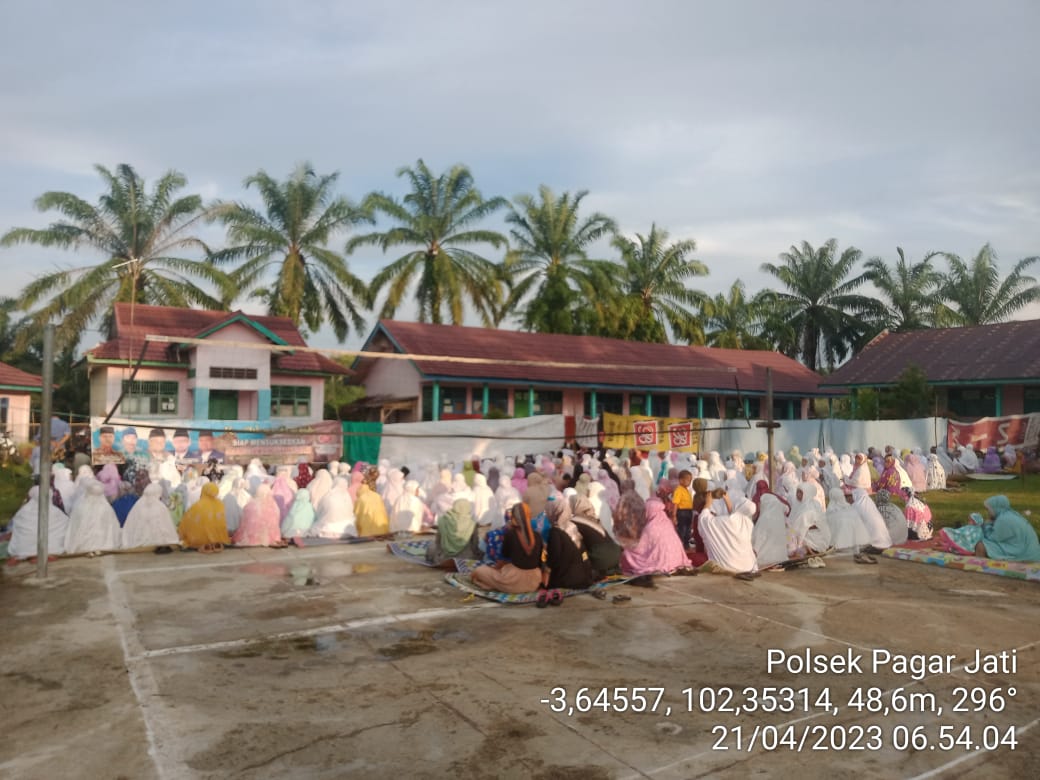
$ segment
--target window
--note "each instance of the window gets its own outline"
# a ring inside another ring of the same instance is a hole
[[[1023,391],[1023,414],[1033,413],[1040,412],[1040,387],[1032,386],[1026,386]]]
[[[178,383],[174,381],[137,381],[131,382],[124,380],[122,384],[123,396],[120,406],[120,410],[123,415],[132,417],[151,416],[169,416],[176,415],[178,410],[178,396],[179,390]]]
[[[536,390],[534,394],[535,395],[534,414],[539,415],[562,414],[562,391],[556,391]]]
[[[969,419],[992,416],[996,413],[996,396],[995,389],[991,387],[958,388],[954,387],[948,390],[947,401],[948,411],[952,416],[964,419]]]
[[[640,415],[664,417],[670,417],[670,396],[661,394],[659,395],[651,395],[649,409],[646,405],[647,397],[646,393],[636,394],[634,393],[629,395],[629,415]]]
[[[257,379],[257,369],[253,368],[223,367],[211,366],[209,374],[210,378],[227,379],[236,379],[253,380]]]
[[[689,419],[697,419],[699,416],[698,410],[699,406],[698,402],[699,398],[698,396],[687,396],[686,401],[686,417]]]
[[[0,400],[0,427],[5,428],[8,422],[9,412],[9,398],[3,396]]]
[[[599,417],[606,413],[621,415],[623,407],[623,394],[617,393],[596,393],[596,416]],[[584,393],[584,414],[588,417],[592,417],[591,399],[591,393]]]
[[[275,417],[309,416],[311,407],[311,386],[277,386],[271,385],[271,415]]]
[[[440,408],[438,415],[440,420],[445,414],[466,414],[466,407],[467,387],[450,387],[440,386],[438,391]],[[433,420],[433,388],[431,384],[422,388],[422,412],[424,420]]]
[[[725,417],[728,419],[743,419],[746,417],[745,412],[745,403],[747,404],[748,418],[753,419],[758,419],[759,412],[761,404],[759,398],[728,396],[725,402]]]
[[[504,388],[488,388],[488,409],[485,414],[483,407],[483,388],[474,388],[473,393],[472,409],[474,414],[484,414],[489,417],[504,417],[508,415],[508,390]]]

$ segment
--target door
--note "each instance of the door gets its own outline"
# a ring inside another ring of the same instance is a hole
[[[209,419],[216,420],[238,420],[238,391],[230,390],[211,390],[209,400]]]

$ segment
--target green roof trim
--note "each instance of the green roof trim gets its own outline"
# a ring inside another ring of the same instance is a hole
[[[232,316],[198,333],[194,338],[204,339],[213,334],[234,323],[241,323],[253,329],[278,346],[290,346],[288,342],[278,336],[270,330],[241,312],[237,312]]]
[[[42,387],[38,386],[8,385],[6,384],[0,384],[0,390],[11,390],[23,392],[34,392],[38,393],[42,392]]]
[[[89,364],[117,366],[137,365],[136,361],[132,358],[128,359],[97,359],[88,353],[86,359]],[[187,369],[188,364],[183,362],[142,361],[140,365],[144,367],[152,367],[175,368],[183,370]]]

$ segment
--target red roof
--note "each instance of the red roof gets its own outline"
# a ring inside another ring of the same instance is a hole
[[[1034,380],[1040,377],[1040,320],[1031,320],[970,327],[922,330],[902,333],[884,333],[873,340],[857,355],[821,381],[827,386],[865,386],[894,384],[907,367],[913,364],[921,368],[930,382],[952,383],[984,380]]]
[[[193,338],[236,320],[263,332],[267,331],[292,346],[307,347],[306,343],[291,319],[284,317],[246,315],[242,311],[228,312],[145,305],[134,305],[133,310],[133,322],[131,326],[131,305],[117,302],[114,306],[114,331],[116,337],[86,352],[94,361],[138,359],[146,335]],[[283,373],[318,373],[332,375],[347,375],[351,371],[322,355],[312,352],[296,352],[292,354],[278,353],[273,356],[272,370]],[[188,364],[187,355],[174,344],[148,341],[143,360],[148,362]],[[220,335],[214,335],[213,342],[219,341]]]
[[[765,393],[767,367],[772,368],[774,393],[805,396],[819,394],[819,375],[779,352],[723,349],[637,342],[587,336],[573,336],[384,320],[380,321],[369,342],[382,330],[402,353],[449,357],[483,358],[495,361],[527,361],[571,364],[567,366],[511,365],[505,362],[465,363],[446,360],[417,359],[414,363],[425,378],[506,381],[525,383],[675,390],[693,392],[707,390],[735,391],[737,381],[742,392]],[[361,369],[366,359],[360,359],[356,367]]]
[[[33,389],[42,390],[42,377],[28,373],[6,363],[0,362],[0,385],[19,387],[23,387],[27,389]]]

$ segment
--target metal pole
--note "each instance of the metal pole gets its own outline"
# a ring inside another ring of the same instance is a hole
[[[41,579],[47,577],[49,513],[51,502],[51,428],[54,358],[54,324],[47,324],[43,336],[43,364],[40,445],[40,464],[37,548],[37,577]]]

